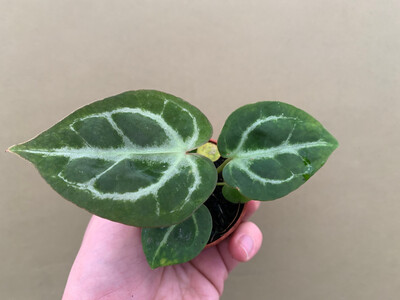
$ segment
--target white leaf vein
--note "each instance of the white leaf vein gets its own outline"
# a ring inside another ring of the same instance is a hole
[[[302,158],[298,151],[305,149],[317,147],[326,147],[330,145],[328,142],[321,140],[311,142],[288,144],[291,134],[281,145],[265,149],[241,152],[237,157],[237,158],[228,163],[227,168],[237,168],[246,173],[248,177],[255,181],[262,183],[263,185],[267,184],[271,184],[275,185],[284,183],[290,181],[299,176],[311,173],[311,166],[307,166],[307,170],[303,173],[299,174],[295,174],[289,170],[291,174],[289,177],[282,179],[273,179],[262,177],[250,170],[250,166],[253,159],[274,159],[277,155],[286,154],[292,154],[298,156]]]
[[[258,119],[244,130],[241,136],[241,138],[235,150],[231,151],[228,151],[232,154],[229,156],[234,156],[241,151],[244,144],[248,138],[249,134],[256,128],[261,125],[268,122],[282,120],[298,120],[297,118],[291,117],[287,117],[282,114],[282,115],[277,116],[273,115],[271,115],[267,117]]]
[[[159,253],[162,248],[167,242],[168,239],[170,235],[177,225],[173,225],[169,227],[165,233],[162,240],[160,242],[154,254],[153,258],[152,265],[154,265],[155,261],[158,257]],[[160,229],[156,229],[154,230],[158,230]]]

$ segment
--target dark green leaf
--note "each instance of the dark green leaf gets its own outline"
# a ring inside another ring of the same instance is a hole
[[[50,185],[65,198],[95,214],[105,218],[127,224],[143,227],[166,226],[180,222],[190,216],[208,197],[213,191],[216,181],[216,171],[211,161],[199,155],[186,153],[208,141],[212,133],[211,125],[205,116],[196,108],[181,99],[161,92],[142,90],[128,92],[95,102],[76,111],[49,129],[30,141],[10,148],[10,150],[31,161]]]
[[[210,236],[212,225],[211,215],[206,207],[203,204],[199,209],[186,220],[181,223],[167,227],[159,228],[146,228],[142,229],[142,241],[144,253],[149,264],[153,269],[162,266],[166,266],[186,262],[197,256],[205,246]]]
[[[226,200],[227,200],[233,203],[245,203],[251,200],[239,192],[238,188],[234,188],[228,185],[224,185],[222,189],[222,193]]]
[[[230,115],[225,124],[218,140],[218,147],[222,156],[231,159],[223,171],[223,177],[227,184],[238,189],[242,194],[251,199],[260,200],[271,200],[279,198],[296,189],[311,177],[325,162],[338,144],[336,140],[320,123],[307,113],[291,105],[279,102],[259,102],[241,107]]]

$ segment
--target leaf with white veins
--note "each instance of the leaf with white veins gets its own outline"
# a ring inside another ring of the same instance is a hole
[[[65,198],[96,215],[115,221],[135,226],[148,227],[166,226],[180,222],[190,216],[208,197],[213,191],[216,181],[216,170],[211,161],[199,155],[187,153],[208,141],[212,133],[212,128],[206,117],[196,108],[179,98],[162,92],[147,90],[140,90],[123,93],[88,105],[76,111],[49,129],[28,142],[14,146],[8,149],[33,163],[47,182]]]
[[[230,160],[223,170],[223,177],[227,184],[235,188],[248,198],[258,200],[272,200],[282,197],[296,189],[310,178],[325,162],[338,145],[336,140],[320,123],[307,113],[291,105],[280,102],[259,102],[241,107],[231,114],[225,124],[218,140],[218,147],[222,156]]]
[[[186,262],[197,256],[204,248],[210,236],[212,224],[211,214],[203,204],[198,210],[193,213],[190,217],[181,223],[167,227],[159,228],[146,228],[142,229],[142,242],[144,253],[149,264],[153,269],[162,266],[166,266]]]

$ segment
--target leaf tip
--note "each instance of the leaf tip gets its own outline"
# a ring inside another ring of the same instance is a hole
[[[11,146],[7,149],[4,151],[10,153],[15,153],[16,155],[17,150],[17,148],[16,150],[17,145],[12,145],[14,146]]]
[[[329,142],[332,146],[332,147],[334,150],[339,147],[339,143],[337,139],[331,134],[328,131],[329,136],[330,134],[330,139],[326,142]]]
[[[162,257],[162,258],[151,260],[153,261],[148,261],[149,265],[153,270],[158,268],[161,267],[165,267],[176,264],[180,263],[182,262],[175,259],[170,259]]]
[[[160,267],[160,265],[154,264],[149,263],[150,268],[153,270],[158,269],[156,268]]]
[[[334,139],[334,145],[335,149],[338,148],[340,144],[339,143],[337,139],[335,137]]]
[[[22,144],[18,144],[16,145],[10,146],[9,148],[4,151],[10,153],[11,153],[16,155],[20,157],[24,157],[21,154],[21,150],[19,146]]]

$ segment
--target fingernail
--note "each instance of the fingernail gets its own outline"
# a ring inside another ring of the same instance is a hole
[[[239,238],[239,244],[240,246],[244,251],[246,255],[246,260],[247,260],[251,257],[249,256],[252,251],[254,243],[253,239],[249,236],[248,235],[244,235]]]

